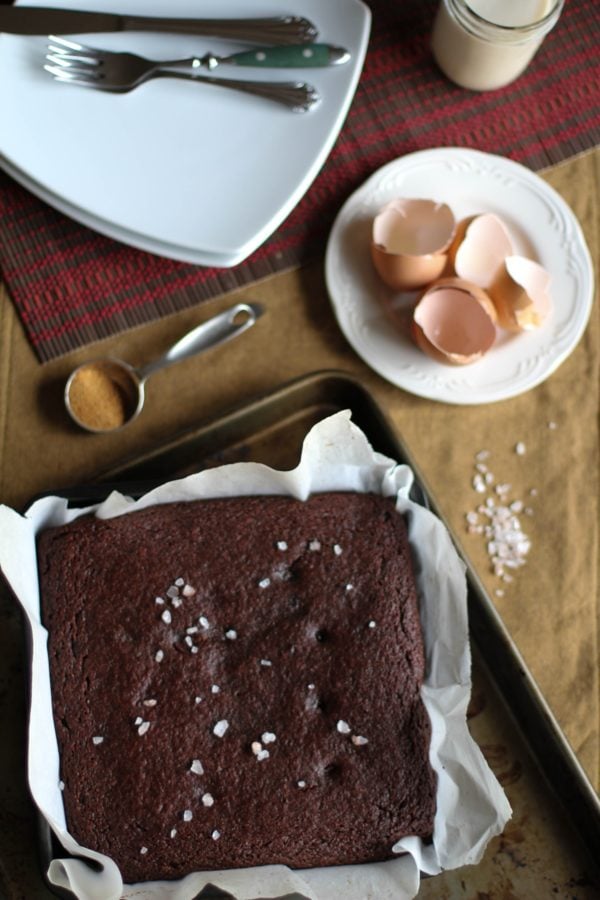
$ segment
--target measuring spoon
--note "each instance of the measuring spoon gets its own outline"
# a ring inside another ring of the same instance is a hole
[[[243,333],[253,326],[265,309],[258,303],[239,303],[225,311],[215,316],[193,329],[174,344],[164,355],[140,368],[136,368],[121,360],[109,357],[94,359],[83,364],[72,372],[65,386],[64,400],[67,411],[75,423],[89,432],[102,433],[120,430],[135,419],[143,409],[145,398],[145,381],[155,372],[203,352]]]

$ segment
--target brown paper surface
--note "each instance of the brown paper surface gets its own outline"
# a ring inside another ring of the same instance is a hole
[[[586,332],[574,352],[546,382],[524,395],[487,406],[463,407],[440,404],[413,396],[387,383],[367,368],[348,345],[336,324],[320,264],[282,274],[231,294],[40,366],[31,351],[5,291],[0,287],[0,501],[19,508],[39,492],[88,480],[98,471],[163,440],[181,429],[210,419],[294,377],[316,370],[335,368],[357,374],[378,401],[420,465],[437,504],[482,579],[547,700],[596,788],[600,786],[599,590],[598,563],[599,502],[600,316],[596,300]],[[268,310],[256,326],[241,338],[155,376],[147,385],[146,406],[138,421],[116,435],[87,435],[70,424],[61,402],[66,375],[80,362],[107,353],[139,365],[155,357],[191,327],[231,304],[234,299],[259,300]],[[532,545],[526,565],[519,569],[512,584],[502,585],[491,572],[483,539],[466,533],[465,514],[479,502],[472,486],[474,455],[483,448],[491,451],[490,469],[533,509],[533,515],[521,519]],[[568,202],[582,225],[598,276],[600,212],[600,150],[596,149],[541,173]],[[20,657],[13,647],[20,634],[6,600],[0,600],[0,617],[6,625],[0,636],[0,655],[11,697],[25,694],[19,680]],[[0,729],[22,727],[22,710],[0,705]],[[0,827],[27,827],[10,799],[0,813]],[[523,457],[514,452],[518,441],[526,445]]]

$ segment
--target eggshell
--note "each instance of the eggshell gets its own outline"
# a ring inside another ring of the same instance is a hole
[[[479,286],[457,278],[446,278],[434,283],[424,292],[415,309],[413,317],[413,336],[418,346],[436,360],[457,365],[471,364],[481,358],[492,346],[496,337],[496,311],[490,299]]]
[[[550,312],[552,304],[549,290],[550,276],[544,268],[533,260],[519,256],[510,256],[505,259],[504,264],[498,271],[488,292],[497,309],[499,324],[505,329],[516,332],[535,329],[542,325]]]
[[[456,276],[472,282],[485,289],[489,288],[497,272],[502,266],[506,257],[512,255],[514,251],[510,237],[502,220],[492,213],[473,216],[458,223],[456,236],[450,249],[450,256]]]
[[[397,290],[413,290],[424,286],[441,275],[447,263],[447,252],[454,236],[456,224],[453,213],[447,205],[424,199],[398,198],[387,204],[374,219],[372,232],[371,253],[373,263],[379,275],[387,285]]]

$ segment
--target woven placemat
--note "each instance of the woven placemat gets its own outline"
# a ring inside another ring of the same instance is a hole
[[[0,270],[39,361],[45,362],[84,345],[169,314],[308,260],[323,250],[334,215],[349,194],[380,166],[408,152],[437,146],[463,146],[503,155],[537,170],[600,144],[600,4],[595,0],[567,0],[563,14],[525,74],[512,85],[494,92],[476,93],[456,87],[443,77],[431,59],[429,38],[438,0],[369,0],[374,20],[367,58],[350,113],[330,157],[304,198],[271,238],[246,261],[230,269],[196,267],[157,257],[105,238],[47,206],[0,172]]]

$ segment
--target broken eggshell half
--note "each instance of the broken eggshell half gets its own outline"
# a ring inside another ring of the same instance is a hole
[[[508,256],[496,274],[488,291],[498,312],[498,321],[501,327],[514,332],[533,330],[541,326],[551,311],[551,300],[549,290],[550,276],[544,268],[533,260],[519,256]]]
[[[474,283],[484,289],[488,289],[498,271],[502,267],[506,257],[513,255],[514,251],[510,236],[502,220],[492,213],[487,213],[470,217],[460,221],[449,254],[456,276]]]
[[[371,255],[376,270],[385,284],[396,290],[414,290],[423,287],[440,276],[444,270],[448,259],[447,252],[455,235],[456,223],[453,213],[447,205],[426,199],[398,198],[388,203],[375,217],[372,230]]]
[[[480,359],[492,346],[496,337],[496,309],[487,294],[477,285],[459,278],[445,278],[436,282],[425,291],[416,305],[413,316],[413,337],[419,348],[437,361],[457,365],[470,364]]]

